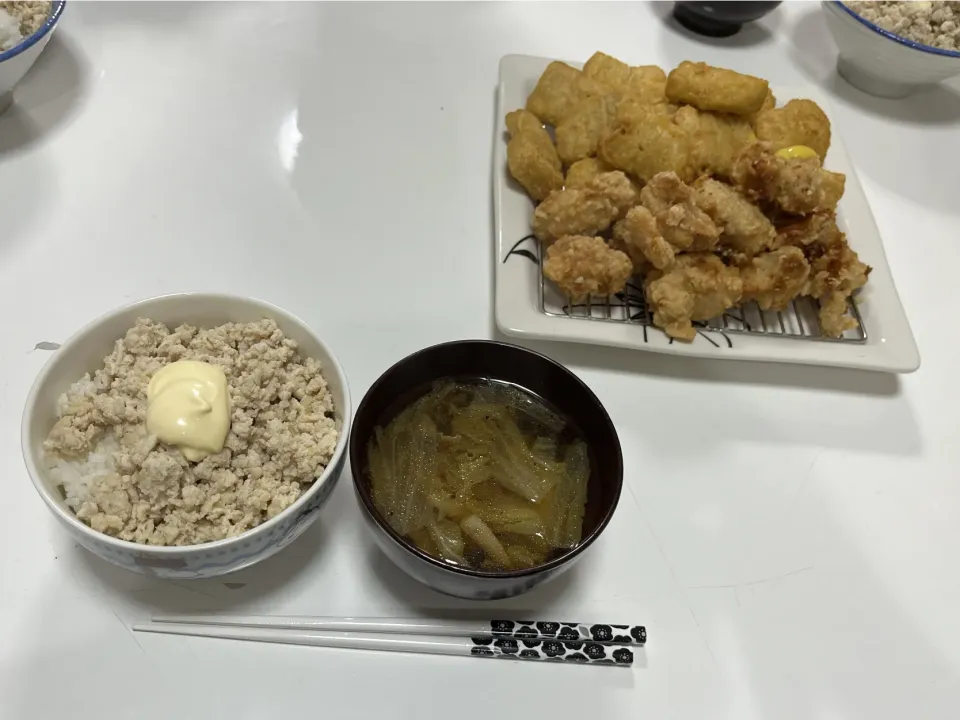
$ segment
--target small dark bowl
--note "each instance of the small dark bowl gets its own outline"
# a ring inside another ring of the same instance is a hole
[[[400,361],[385,372],[366,393],[353,419],[349,448],[354,484],[365,522],[380,549],[402,570],[415,579],[441,593],[474,600],[506,598],[522,593],[570,568],[593,543],[609,523],[619,500],[623,478],[622,455],[618,436],[611,420],[594,393],[575,375],[559,364],[540,354],[510,344],[475,340],[445,343],[422,350]],[[383,414],[399,412],[426,384],[448,377],[475,377],[513,383],[541,397],[578,426],[591,451],[594,462],[589,480],[582,543],[565,554],[533,568],[506,572],[491,572],[455,567],[429,555],[397,534],[381,516],[374,505],[367,473],[367,445],[376,425],[390,420]]]
[[[699,34],[714,37],[724,37],[734,35],[741,29],[743,24],[759,19],[775,9],[782,2],[750,1],[720,1],[708,2],[681,1],[674,4],[674,17],[679,23],[688,29]]]

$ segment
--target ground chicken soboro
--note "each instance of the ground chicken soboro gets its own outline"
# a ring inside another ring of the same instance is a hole
[[[94,529],[125,540],[152,545],[193,545],[235,536],[271,518],[295,502],[330,462],[337,440],[333,402],[317,360],[299,356],[296,342],[285,337],[272,320],[222,326],[201,330],[185,324],[171,331],[161,323],[141,318],[116,345],[94,376],[77,383],[60,401],[60,417],[44,444],[54,477],[62,474],[64,464],[84,464],[92,452],[109,457],[107,471],[83,480],[79,490],[64,483],[68,504]],[[231,427],[223,450],[195,464],[187,461],[179,450],[162,445],[146,430],[147,386],[151,376],[165,364],[179,360],[201,360],[220,366],[227,377],[231,404]]]

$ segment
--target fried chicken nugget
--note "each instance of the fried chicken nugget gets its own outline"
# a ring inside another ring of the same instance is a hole
[[[647,208],[641,205],[632,208],[626,213],[625,217],[614,225],[613,234],[616,246],[626,252],[637,269],[650,264],[660,271],[673,264],[675,256],[675,248],[663,238],[654,217]]]
[[[654,109],[660,106],[648,106],[649,110],[630,120],[621,120],[601,139],[598,151],[599,157],[609,164],[646,182],[659,172],[672,171],[685,181],[692,181],[696,175],[688,134],[674,123],[663,111]]]
[[[607,54],[597,51],[587,60],[583,67],[583,75],[605,84],[612,88],[623,89],[629,84],[631,66]]]
[[[623,97],[617,105],[616,118],[616,123],[643,122],[651,115],[660,115],[671,119],[678,109],[675,105],[667,103],[658,103],[654,104],[648,103],[637,97],[628,95]]]
[[[760,209],[751,203],[734,188],[715,179],[702,177],[694,185],[697,205],[710,217],[721,232],[717,247],[737,261],[745,260],[773,246],[776,241],[776,231],[773,225]]]
[[[676,339],[692,342],[696,334],[693,322],[708,320],[719,315],[740,301],[743,289],[743,284],[736,269],[725,266],[719,258],[711,253],[703,252],[678,255],[673,265],[666,271],[653,271],[645,278],[645,295],[653,316],[654,324]]]
[[[769,86],[766,80],[705,64],[684,61],[668,75],[666,89],[667,99],[674,103],[691,105],[700,110],[716,111],[741,115],[750,115],[760,110],[768,94]]]
[[[767,94],[760,108],[757,112],[747,116],[747,118],[756,131],[756,121],[760,114],[766,111],[774,109],[776,106],[776,98],[772,91],[768,88]]]
[[[847,314],[848,306],[847,298],[866,284],[872,268],[860,260],[857,254],[849,245],[843,232],[838,229],[834,213],[820,213],[780,229],[777,239],[786,247],[795,247],[801,249],[810,265],[810,273],[802,293],[818,300],[820,306],[819,319],[823,334],[830,337],[840,337],[844,331],[857,327],[856,321]]]
[[[749,265],[740,269],[740,276],[743,283],[743,292],[742,301],[756,301],[762,310],[785,310],[789,304],[804,288],[810,273],[810,266],[801,249],[791,246],[786,246],[754,257]]]
[[[598,158],[594,157],[588,157],[573,163],[567,170],[564,186],[567,188],[584,187],[592,180],[600,174],[614,170],[614,168]]]
[[[673,117],[674,122],[688,133],[695,165],[697,172],[727,177],[731,175],[734,162],[746,145],[756,141],[756,136],[748,120],[740,116],[701,112],[690,106],[683,106],[677,110]]]
[[[598,51],[583,66],[583,75],[611,87],[626,96],[631,96],[644,103],[650,104],[666,102],[665,92],[666,82],[666,75],[660,67],[653,65],[632,67],[615,58]]]
[[[576,302],[592,295],[606,296],[622,291],[634,268],[627,254],[609,247],[602,237],[565,236],[560,238],[547,249],[543,270],[545,276],[558,285],[562,291]]]
[[[535,88],[527,99],[526,108],[546,124],[557,126],[573,109],[582,98],[579,82],[581,75],[580,71],[562,62],[555,61],[550,63],[539,79]]]
[[[510,137],[513,137],[524,132],[532,132],[537,133],[541,138],[544,134],[549,141],[550,137],[539,118],[528,110],[523,109],[519,109],[514,111],[507,113],[505,117],[505,124]],[[542,134],[537,131],[543,131]]]
[[[525,110],[518,110],[507,114],[505,120],[507,128],[511,136],[507,146],[507,158],[508,168],[511,174],[535,201],[543,200],[550,192],[562,188],[564,181],[559,157],[550,137],[536,116]]]
[[[698,251],[709,250],[715,247],[721,232],[707,214],[698,207],[694,190],[680,180],[676,174],[671,172],[662,172],[652,177],[640,194],[642,205],[647,208],[656,220],[661,234],[668,243],[679,251]]]
[[[666,93],[667,76],[663,69],[656,65],[632,66],[628,85],[624,90],[625,94],[651,104],[663,104],[667,102]]]
[[[617,108],[617,96],[609,94],[601,96],[589,96],[580,101],[555,128],[556,148],[562,162],[568,165],[587,157],[596,155],[598,145],[601,138],[613,124]]]
[[[786,158],[776,155],[771,144],[764,142],[758,142],[747,146],[734,163],[733,176],[734,183],[749,199],[769,201],[787,213],[803,215],[835,209],[844,191],[845,178],[843,174],[831,172],[823,169],[818,157],[800,158]]]
[[[809,147],[817,153],[822,162],[825,158],[830,145],[831,135],[831,127],[829,119],[823,111],[815,102],[805,99],[796,99],[788,102],[781,108],[760,112],[755,121],[756,133],[759,139],[771,143],[774,150],[800,145]]]

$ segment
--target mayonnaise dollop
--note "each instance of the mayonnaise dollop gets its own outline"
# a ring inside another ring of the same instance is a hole
[[[196,462],[222,450],[230,425],[229,399],[226,376],[219,366],[200,361],[179,361],[164,366],[150,380],[147,391],[147,429],[164,443],[178,447],[189,461]]]
[[[802,145],[795,145],[793,146],[785,147],[775,152],[776,155],[786,159],[804,159],[814,157],[818,157],[817,153],[810,147]]]

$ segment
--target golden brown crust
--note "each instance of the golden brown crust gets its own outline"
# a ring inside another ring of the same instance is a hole
[[[694,185],[697,205],[706,212],[721,231],[717,248],[729,255],[735,260],[746,260],[772,246],[776,239],[776,232],[773,225],[760,209],[751,203],[733,187],[711,178],[700,178]]]
[[[660,67],[653,65],[632,67],[615,58],[597,51],[584,65],[583,75],[607,86],[626,96],[631,96],[641,102],[651,104],[666,102],[665,92],[666,82],[666,74]]]
[[[856,321],[847,314],[847,299],[867,283],[871,268],[860,260],[858,254],[848,245],[845,234],[837,227],[834,213],[820,213],[783,227],[778,232],[777,241],[784,247],[793,247],[801,249],[810,266],[810,274],[801,292],[818,300],[820,305],[820,321],[822,333],[830,337],[839,337],[846,330],[856,328]]]
[[[536,116],[526,110],[518,110],[507,114],[505,123],[511,136],[507,146],[507,162],[510,173],[535,201],[543,200],[551,191],[561,189],[564,181],[559,157],[550,137]]]
[[[646,297],[652,311],[654,324],[676,339],[692,341],[697,333],[692,322],[707,320],[717,316],[740,302],[743,286],[736,268],[726,267],[718,257],[710,253],[691,253],[677,256],[675,263],[665,272],[654,271],[647,275],[645,287]]]
[[[761,106],[760,110],[748,116],[747,117],[754,129],[756,129],[756,120],[763,112],[774,109],[776,106],[776,98],[773,92],[768,88],[767,94]]]
[[[700,110],[723,112],[741,115],[749,115],[761,109],[769,91],[769,83],[765,80],[726,69],[714,67],[701,62],[697,63],[684,61],[667,76],[666,95],[671,102],[691,105]]]
[[[612,95],[586,97],[575,105],[555,130],[557,153],[564,164],[568,165],[585,158],[596,155],[598,145],[602,136],[606,134],[614,121],[617,105],[616,97]]]
[[[659,172],[670,171],[676,173],[683,181],[692,181],[696,175],[690,148],[690,139],[687,133],[675,124],[670,117],[658,110],[651,110],[634,119],[619,122],[601,139],[598,152],[599,157],[609,164],[646,182]]]
[[[547,249],[543,269],[544,275],[558,285],[562,291],[576,302],[592,295],[606,296],[622,291],[633,270],[633,265],[627,255],[609,247],[601,237],[565,236],[560,238]]]
[[[679,251],[698,251],[709,250],[715,247],[720,235],[720,231],[710,218],[697,204],[694,190],[681,181],[675,173],[666,172],[655,175],[641,191],[641,202],[651,213],[656,220],[660,231],[665,240]]]
[[[592,180],[599,175],[615,169],[597,157],[588,157],[573,163],[567,170],[565,178],[565,188],[585,187]]]
[[[815,102],[805,99],[796,99],[790,101],[781,108],[762,112],[757,117],[755,123],[757,137],[761,140],[771,143],[774,150],[801,145],[813,149],[823,162],[829,149],[831,138],[831,128],[829,119],[820,107]]]
[[[705,173],[726,178],[730,177],[734,162],[745,147],[756,140],[752,127],[747,119],[734,115],[705,112],[701,112],[690,106],[683,106],[677,110],[673,117],[674,122],[688,134],[693,163],[698,175]]]
[[[843,174],[831,172],[823,169],[818,158],[784,158],[776,155],[770,143],[758,142],[746,147],[734,163],[733,182],[750,200],[770,202],[787,213],[803,215],[834,210],[844,191],[845,178]]]
[[[810,266],[799,248],[788,246],[754,257],[750,264],[740,269],[740,276],[743,282],[743,301],[756,301],[762,310],[784,310],[795,297],[803,290],[810,272]]]
[[[552,192],[534,211],[533,230],[537,238],[547,244],[565,235],[592,236],[605,231],[632,206],[638,201],[636,188],[622,172],[612,171],[597,176],[589,181],[585,187],[568,188]]]
[[[580,71],[562,62],[556,61],[550,63],[539,79],[535,88],[527,99],[526,108],[540,119],[543,123],[556,126],[569,114],[582,97],[578,84],[581,75]]]
[[[612,203],[617,211],[617,219],[621,218],[632,208],[640,203],[641,190],[622,171],[610,171],[596,176],[588,182],[587,187],[600,193]]]
[[[674,262],[675,250],[663,237],[652,214],[644,206],[638,206],[629,210],[624,218],[615,225],[613,234],[618,246],[626,252],[637,267],[649,264],[660,270],[667,268]]]
[[[550,193],[544,201],[538,205],[534,212],[533,223],[533,232],[538,239],[545,243],[551,243],[565,235],[595,235],[606,230],[617,216],[617,208],[603,194],[588,188],[568,188]]]

